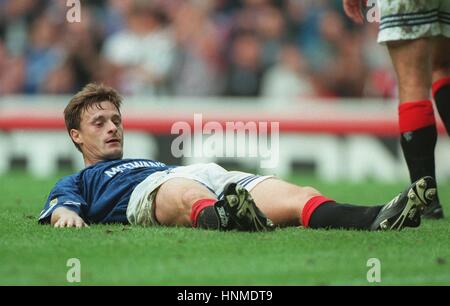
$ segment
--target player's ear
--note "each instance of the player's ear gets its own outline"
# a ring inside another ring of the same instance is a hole
[[[82,143],[82,136],[78,129],[71,129],[70,132],[70,136],[73,141],[74,142],[79,145],[83,144]]]

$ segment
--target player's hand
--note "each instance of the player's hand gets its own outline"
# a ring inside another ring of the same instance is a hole
[[[80,228],[84,227],[88,227],[88,226],[84,221],[82,218],[75,214],[75,216],[62,216],[54,225],[55,228],[72,227]]]
[[[363,24],[364,22],[364,17],[362,13],[362,1],[365,1],[363,0],[343,0],[343,7],[346,14],[350,19],[359,24]]]
[[[70,210],[63,207],[59,207],[53,212],[51,220],[52,225],[56,228],[71,227],[81,228],[84,227],[88,227],[88,226],[80,216],[74,212]]]

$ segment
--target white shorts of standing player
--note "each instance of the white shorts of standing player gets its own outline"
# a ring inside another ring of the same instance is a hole
[[[378,4],[380,12],[380,23],[378,39],[378,43],[384,43],[388,41],[407,40],[443,35],[450,38],[450,0],[379,0]]]

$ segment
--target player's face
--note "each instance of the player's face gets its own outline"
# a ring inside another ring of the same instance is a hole
[[[105,101],[91,106],[83,112],[81,116],[80,129],[75,134],[74,141],[80,145],[86,164],[92,164],[96,162],[106,160],[121,159],[123,154],[123,129],[121,115],[118,110],[111,102]]]

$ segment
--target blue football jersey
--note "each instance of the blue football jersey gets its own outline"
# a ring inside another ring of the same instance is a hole
[[[58,181],[50,193],[44,208],[39,217],[39,223],[49,223],[52,212],[58,207],[63,206],[75,212],[88,223],[128,223],[126,212],[129,200],[132,192],[137,185],[150,175],[156,172],[168,170],[173,167],[160,162],[142,159],[123,159],[121,160],[105,161],[94,164],[73,175],[65,177]]]

